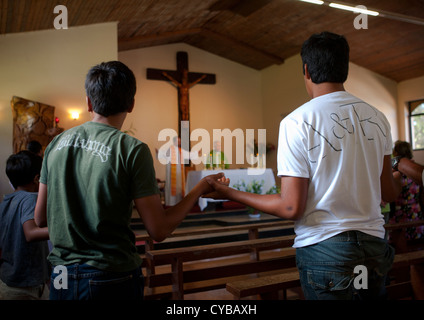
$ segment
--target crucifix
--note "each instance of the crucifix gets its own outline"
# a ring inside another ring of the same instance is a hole
[[[214,74],[201,73],[195,72],[189,72],[188,67],[188,57],[187,52],[177,52],[177,71],[147,68],[146,78],[152,80],[159,80],[171,82],[178,90],[178,108],[179,112],[178,123],[178,133],[180,136],[181,130],[181,121],[189,121],[190,116],[189,109],[189,89],[198,84],[216,84],[216,78]]]

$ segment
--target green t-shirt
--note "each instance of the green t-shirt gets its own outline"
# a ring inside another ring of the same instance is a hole
[[[40,182],[47,185],[47,221],[49,229],[50,239],[54,247],[48,258],[53,265],[66,265],[74,263],[86,263],[103,270],[122,272],[133,270],[142,263],[135,246],[135,237],[130,225],[133,204],[132,199],[157,194],[158,190],[151,153],[147,145],[109,125],[93,122],[88,122],[77,127],[67,130],[55,138],[48,146],[45,152]]]

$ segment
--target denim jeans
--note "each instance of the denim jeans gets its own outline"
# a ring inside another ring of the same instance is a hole
[[[387,273],[390,269],[394,259],[394,249],[388,245],[386,240],[382,239],[357,231],[347,231],[313,245],[296,249],[296,261],[300,276],[301,284],[305,298],[309,300],[359,300],[386,299],[386,294],[385,286]],[[360,269],[355,270],[358,265]]]
[[[67,276],[67,289],[63,288],[63,280],[60,284],[55,283],[56,277],[63,277],[64,273],[57,273],[53,270],[51,279],[50,300],[139,300],[143,300],[144,285],[143,276],[141,271],[141,267],[128,272],[113,272],[103,271],[86,264],[74,264],[66,266]]]

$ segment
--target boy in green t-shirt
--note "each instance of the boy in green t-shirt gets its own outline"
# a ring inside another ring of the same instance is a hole
[[[88,72],[85,83],[88,109],[93,115],[91,121],[70,129],[57,136],[46,148],[41,174],[39,195],[35,213],[36,221],[39,226],[48,225],[53,249],[48,258],[54,266],[66,266],[66,271],[58,272],[53,271],[50,299],[140,299],[143,295],[142,275],[140,270],[141,260],[135,246],[135,237],[129,225],[134,204],[147,230],[155,241],[162,241],[177,227],[201,195],[212,191],[208,181],[217,180],[229,184],[222,174],[212,175],[204,179],[178,204],[165,210],[161,204],[151,153],[146,144],[120,131],[127,114],[133,110],[136,87],[135,77],[130,69],[121,62],[113,61],[97,65]]]

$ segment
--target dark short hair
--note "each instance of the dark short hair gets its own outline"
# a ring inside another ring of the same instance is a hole
[[[42,150],[42,146],[38,141],[34,140],[31,140],[27,145],[27,150],[31,151],[32,152],[37,154],[38,153]]]
[[[20,186],[23,186],[33,181],[36,176],[40,174],[41,169],[42,165],[42,157],[32,152],[24,150],[12,155],[7,159],[6,166],[6,173],[11,183],[15,189]]]
[[[405,157],[409,159],[412,159],[413,157],[413,153],[411,144],[408,142],[399,140],[395,142],[394,147],[393,154],[396,156]]]
[[[301,51],[303,70],[304,75],[305,73],[305,64],[306,64],[313,83],[318,84],[325,82],[339,83],[343,83],[347,80],[349,65],[349,44],[344,36],[335,34],[330,32],[323,32],[321,33],[312,35],[309,39],[304,42]]]
[[[93,111],[101,115],[106,117],[126,111],[133,105],[136,91],[136,81],[133,73],[124,63],[117,61],[111,61],[109,62],[104,62],[91,68],[86,76],[85,87],[86,93],[92,104]]]

